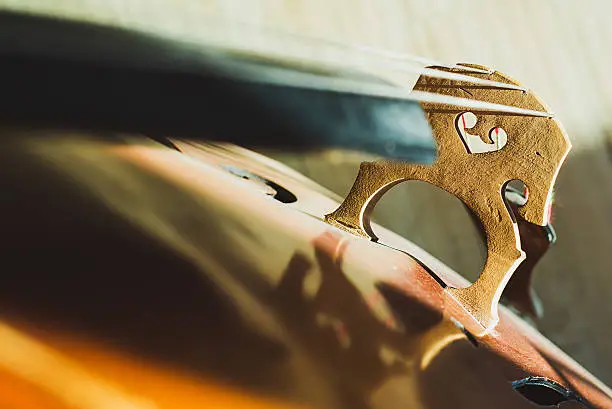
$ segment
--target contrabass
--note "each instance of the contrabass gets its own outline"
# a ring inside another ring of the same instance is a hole
[[[198,46],[111,27],[4,12],[0,14],[0,140],[0,225],[6,240],[1,250],[0,407],[9,409],[52,408],[115,409],[231,407],[236,408],[528,408],[557,405],[566,408],[612,408],[612,391],[530,325],[539,314],[529,286],[533,266],[555,238],[549,223],[554,182],[571,145],[563,127],[530,89],[492,68],[474,64],[445,64],[409,56],[387,62],[414,74],[412,84],[386,77],[380,53],[339,44],[325,44],[337,51],[315,57],[241,45],[212,24],[209,44]],[[479,278],[472,284],[412,242],[370,221],[374,205],[392,187],[407,180],[421,180],[440,187],[463,201],[486,237],[487,259]],[[356,150],[372,156],[355,171],[355,182],[346,198],[339,197],[286,166],[256,152],[261,149],[312,150],[327,148]],[[342,64],[357,53],[362,65]]]

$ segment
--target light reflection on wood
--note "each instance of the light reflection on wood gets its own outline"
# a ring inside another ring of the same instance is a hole
[[[73,340],[56,342],[59,349],[5,321],[0,321],[0,407],[14,409],[33,409],[37,408],[54,409],[149,409],[213,407],[217,408],[268,409],[296,409],[297,405],[289,405],[263,399],[204,380],[197,380],[160,367],[155,367],[149,362],[145,364],[113,353],[98,345]]]

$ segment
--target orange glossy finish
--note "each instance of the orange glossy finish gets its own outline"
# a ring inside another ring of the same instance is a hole
[[[258,155],[233,147],[197,145],[176,141],[181,153],[139,137],[117,142],[100,141],[89,135],[46,132],[44,141],[31,133],[4,132],[8,142],[0,154],[0,165],[6,170],[19,168],[21,172],[0,172],[0,187],[8,199],[0,203],[3,232],[13,241],[0,251],[4,266],[0,288],[0,367],[1,407],[10,409],[49,408],[164,408],[215,407],[256,408],[297,407],[362,409],[429,408],[534,408],[533,404],[513,390],[511,382],[533,376],[548,377],[598,408],[611,407],[610,390],[510,311],[500,307],[500,324],[483,338],[464,333],[469,315],[443,295],[445,285],[466,286],[467,281],[408,241],[378,226],[379,244],[353,236],[325,224],[321,218],[339,204],[335,197],[306,178]],[[219,164],[245,169],[292,192],[299,199],[291,204],[276,200],[254,182],[236,177]],[[564,407],[584,407],[584,403],[566,402]],[[412,255],[436,273],[429,273]]]
[[[10,409],[111,408],[124,409],[192,408],[212,407],[216,408],[275,409],[299,409],[299,405],[287,404],[230,387],[213,380],[195,376],[161,365],[155,365],[137,358],[123,355],[105,345],[64,334],[62,339],[51,333],[22,329],[6,323],[0,323],[0,338],[2,342],[0,349],[0,407]]]

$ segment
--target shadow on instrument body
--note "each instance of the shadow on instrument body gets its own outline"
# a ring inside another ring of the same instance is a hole
[[[441,311],[442,288],[423,270],[404,256],[394,277],[377,276],[374,266],[398,259],[395,251],[344,235],[311,218],[241,190],[219,170],[204,168],[165,148],[57,140],[53,146],[28,150],[29,144],[8,146],[2,159],[1,189],[12,194],[1,205],[3,231],[11,238],[11,245],[2,249],[3,270],[0,303],[3,317],[24,327],[39,340],[70,356],[71,350],[52,340],[59,338],[92,339],[113,353],[135,357],[166,370],[166,380],[178,376],[212,377],[250,391],[322,407],[373,408],[453,406],[475,408],[531,407],[529,403],[513,391],[509,382],[533,374],[555,376],[523,340],[521,351],[529,356],[530,371],[521,366],[520,353],[500,354],[495,342],[508,346],[515,338],[482,339],[477,349]],[[126,372],[117,370],[105,374],[118,385],[131,385]],[[81,355],[77,361],[91,372],[97,371],[91,356]],[[320,285],[305,290],[305,282],[310,274],[320,275]],[[206,184],[217,179],[229,192],[212,189]],[[258,208],[272,206],[277,214],[262,217]],[[223,194],[242,198],[224,207]],[[297,231],[287,230],[282,217],[288,217]],[[19,176],[8,171],[20,167]],[[148,391],[154,400],[159,391]],[[377,253],[375,260],[364,258]]]

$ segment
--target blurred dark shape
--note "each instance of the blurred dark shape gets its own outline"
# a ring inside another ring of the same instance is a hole
[[[3,97],[0,101],[0,119],[19,125],[143,133],[159,139],[170,136],[230,142],[249,147],[283,149],[300,151],[327,148],[339,148],[362,151],[387,157],[426,163],[434,161],[436,149],[424,112],[418,102],[366,96],[350,93],[308,89],[292,86],[260,84],[228,77],[229,71],[246,73],[271,66],[199,47],[127,30],[4,12],[0,12],[0,87]],[[331,80],[337,75],[315,73],[322,79]],[[276,71],[297,71],[273,66]]]

